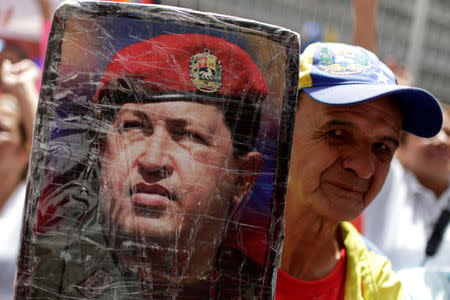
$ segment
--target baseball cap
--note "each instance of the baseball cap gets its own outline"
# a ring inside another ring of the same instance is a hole
[[[148,92],[146,96],[146,101],[167,101],[197,98],[217,100],[219,98],[250,102],[256,104],[266,97],[268,93],[268,86],[261,71],[246,52],[236,44],[221,38],[204,34],[165,34],[132,44],[118,51],[112,59],[104,72],[100,86],[93,101],[98,103],[101,90],[110,83],[120,78],[138,78],[146,87]]]
[[[300,56],[301,63],[300,72],[299,90],[302,90],[317,101],[332,105],[345,105],[361,103],[385,96],[389,96],[397,102],[403,114],[403,130],[421,137],[432,137],[440,131],[443,120],[442,111],[438,101],[434,96],[424,89],[406,86],[399,86],[392,71],[371,52],[361,47],[338,43],[319,43],[310,44]]]

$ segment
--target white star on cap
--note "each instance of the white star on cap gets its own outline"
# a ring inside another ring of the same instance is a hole
[[[377,77],[376,83],[383,84],[387,84],[389,82],[389,78],[382,72],[382,70],[381,70],[377,72],[375,72],[375,74]]]

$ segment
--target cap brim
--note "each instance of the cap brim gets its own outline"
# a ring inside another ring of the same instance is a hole
[[[355,104],[371,100],[385,96],[391,96],[399,105],[404,117],[403,124],[403,130],[421,137],[432,137],[439,133],[442,126],[443,119],[441,107],[435,97],[425,90],[418,88],[394,85],[349,84],[345,85],[327,86],[302,88],[307,94],[317,101],[332,105],[342,105]]]

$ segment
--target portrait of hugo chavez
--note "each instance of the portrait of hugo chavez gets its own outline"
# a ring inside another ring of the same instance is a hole
[[[32,156],[37,157],[30,168],[27,205],[29,212],[25,218],[16,292],[19,298],[33,298],[43,296],[101,298],[117,295],[118,299],[151,297],[166,299],[170,295],[180,298],[195,295],[200,299],[240,297],[247,298],[270,298],[273,292],[272,279],[281,249],[283,211],[298,82],[298,35],[286,29],[242,19],[162,6],[91,2],[64,5],[56,12],[49,44],[56,54],[47,58],[40,100],[40,121],[36,126],[41,134],[35,138]]]

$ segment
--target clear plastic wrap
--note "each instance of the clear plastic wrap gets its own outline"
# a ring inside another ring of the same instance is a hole
[[[283,28],[237,18],[165,6],[86,1],[66,1],[56,11],[49,40],[36,122],[28,181],[21,250],[16,281],[16,299],[94,298],[107,299],[269,299],[273,296],[283,237],[283,215],[299,74],[299,36],[295,33]]]

